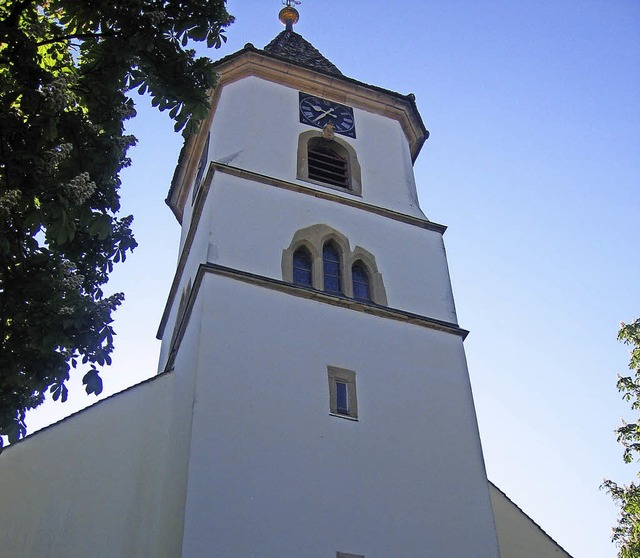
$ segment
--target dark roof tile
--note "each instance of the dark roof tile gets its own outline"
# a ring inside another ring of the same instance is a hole
[[[288,60],[311,69],[338,76],[343,76],[342,72],[333,64],[328,60],[314,47],[300,35],[292,31],[285,30],[275,37],[263,50],[270,55]]]

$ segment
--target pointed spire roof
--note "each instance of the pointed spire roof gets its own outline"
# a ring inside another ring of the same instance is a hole
[[[342,72],[332,63],[327,59],[314,47],[299,34],[291,30],[284,30],[273,39],[263,50],[272,56],[306,67],[310,69],[337,76],[343,76]]]

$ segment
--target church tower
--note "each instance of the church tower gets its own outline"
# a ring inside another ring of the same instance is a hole
[[[466,332],[457,323],[443,242],[445,227],[427,219],[418,204],[412,165],[428,135],[412,95],[403,95],[347,77],[292,28],[299,16],[289,5],[280,14],[286,29],[262,50],[250,45],[216,63],[219,78],[208,119],[182,150],[167,201],[182,226],[179,263],[159,331],[162,344],[159,372],[171,372],[175,380],[173,435],[185,460],[184,491],[174,488],[174,502],[185,496],[181,557],[332,558],[498,558],[497,541],[463,345]]]

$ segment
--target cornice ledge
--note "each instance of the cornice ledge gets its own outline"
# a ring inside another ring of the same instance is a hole
[[[394,308],[355,300],[341,296],[334,295],[311,288],[292,284],[279,280],[211,263],[200,264],[198,275],[209,273],[226,277],[300,297],[319,301],[324,303],[407,323],[441,331],[459,336],[464,340],[468,336],[469,331],[459,327],[457,324]],[[194,283],[200,286],[201,280]]]
[[[213,170],[241,178],[309,195],[322,199],[329,200],[412,225],[442,234],[446,231],[447,227],[444,225],[379,206],[374,205],[352,198],[308,187],[301,184],[262,174],[246,169],[212,161],[209,166]]]

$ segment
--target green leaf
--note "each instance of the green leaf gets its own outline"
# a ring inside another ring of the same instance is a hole
[[[85,390],[87,394],[92,394],[98,395],[102,392],[103,388],[102,380],[99,375],[98,371],[94,368],[93,368],[87,372],[83,378],[82,382],[85,386]]]
[[[59,402],[67,399],[64,375],[78,373],[80,361],[92,368],[84,376],[87,393],[100,393],[103,383],[95,367],[97,362],[111,363],[113,333],[109,325],[101,342],[100,336],[123,297],[102,295],[114,264],[123,260],[136,246],[129,217],[118,217],[120,173],[130,162],[127,152],[136,139],[125,134],[125,122],[136,114],[128,90],[150,94],[152,105],[168,112],[176,121],[176,129],[192,134],[208,108],[207,92],[216,82],[212,63],[186,48],[190,36],[220,45],[223,29],[233,21],[222,0],[199,0],[192,2],[135,2],[131,0],[23,2],[8,0],[0,3],[0,19],[6,23],[6,11],[21,6],[14,32],[2,36],[3,62],[0,66],[0,127],[3,144],[0,154],[0,254],[6,263],[0,266],[0,281],[3,297],[0,313],[4,346],[0,352],[0,433],[15,441],[25,434],[24,411],[42,404],[43,394],[49,393]],[[19,192],[15,200],[6,198],[5,192]],[[78,38],[50,42],[52,38],[74,36]],[[98,33],[109,33],[109,37],[90,37]],[[160,5],[165,17],[157,17]]]
[[[68,390],[64,384],[65,383],[58,383],[52,385],[50,390],[52,394],[53,400],[56,401],[60,398],[62,403],[66,402],[68,395]]]

